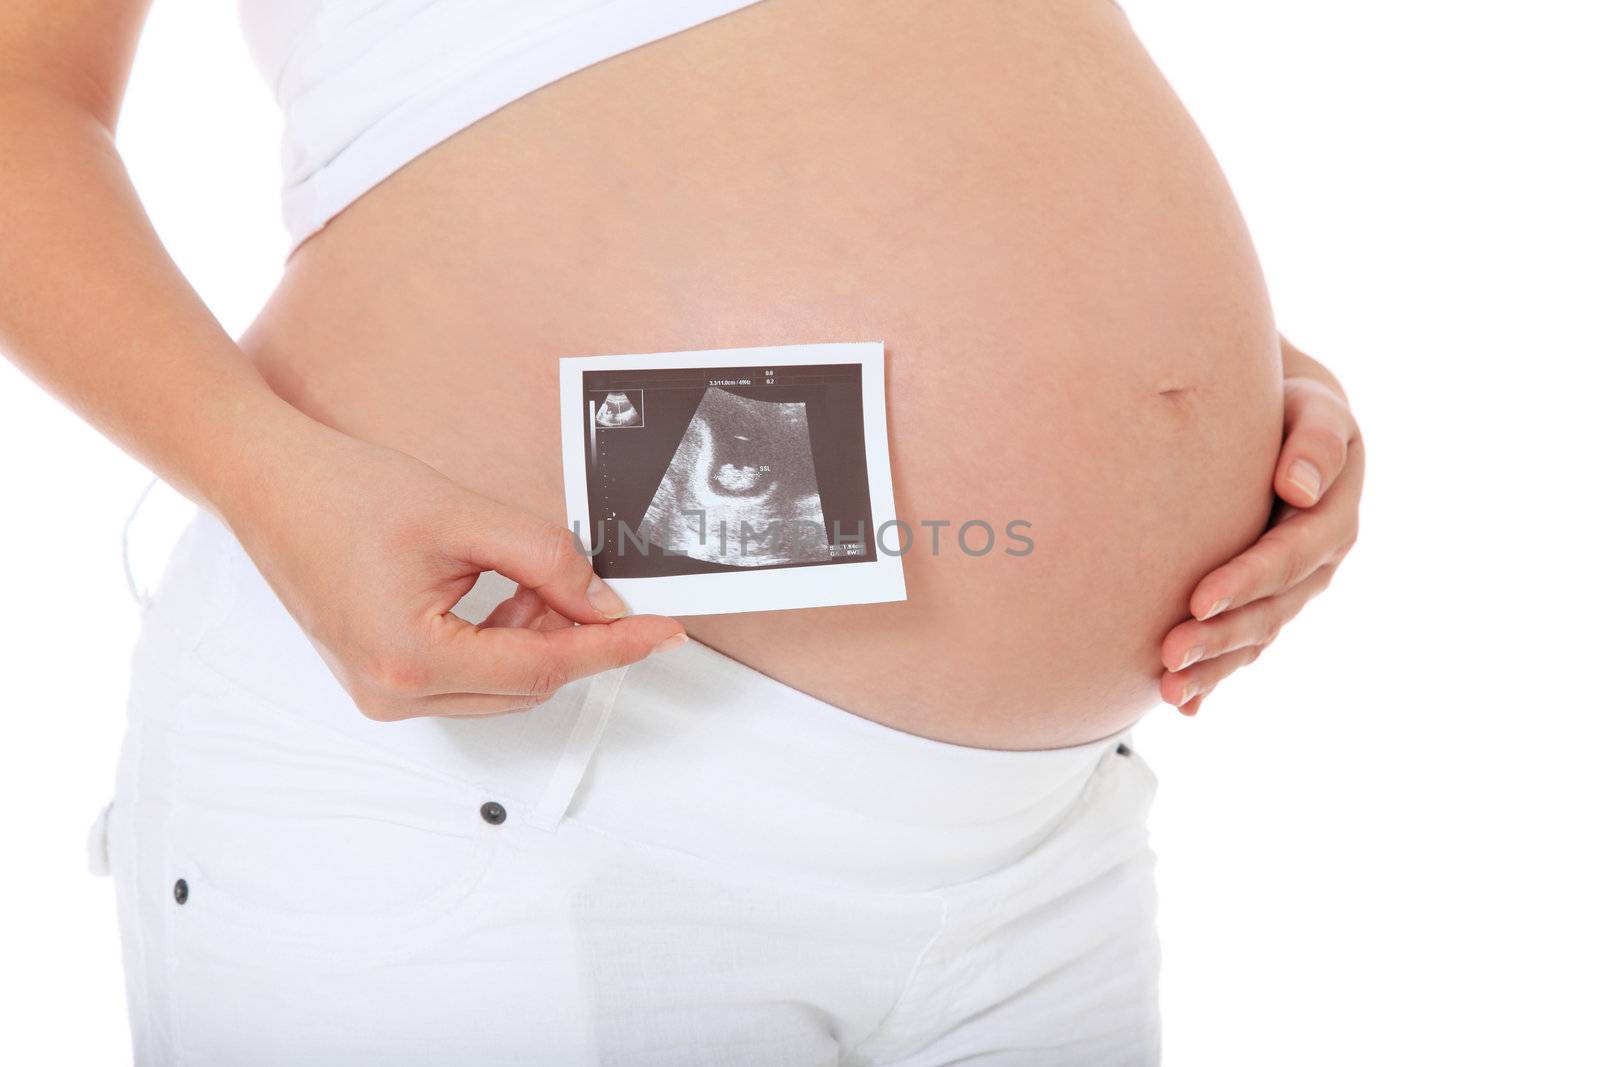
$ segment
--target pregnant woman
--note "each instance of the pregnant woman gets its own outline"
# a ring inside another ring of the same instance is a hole
[[[1248,234],[1202,139],[1110,0],[244,0],[247,36],[285,114],[285,209],[295,247],[278,290],[238,342],[219,328],[159,246],[122,169],[110,137],[146,0],[9,0],[0,16],[0,343],[49,389],[202,505],[148,609],[134,665],[128,733],[108,830],[140,1064],[1150,1064],[1159,1057],[1152,874],[1143,821],[1154,784],[1126,731],[1159,697],[1190,712],[1323,586],[1354,538],[1360,439],[1335,379],[1278,337]],[[897,512],[916,531],[903,603],[677,619],[628,615],[564,530],[556,395],[559,356],[883,339]],[[949,543],[965,520],[1026,521],[1032,552],[967,555]]]

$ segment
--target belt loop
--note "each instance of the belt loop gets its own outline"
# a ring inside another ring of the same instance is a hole
[[[533,823],[543,830],[553,831],[566,814],[597,749],[628,668],[624,666],[597,675],[589,681],[583,703],[574,722],[555,768],[533,814]]]

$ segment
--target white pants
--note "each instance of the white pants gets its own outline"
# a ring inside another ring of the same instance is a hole
[[[1122,737],[1057,751],[1001,752],[949,745],[894,731],[817,701],[697,644],[566,689],[543,709],[494,719],[375,723],[360,715],[238,546],[218,523],[202,517],[185,533],[147,617],[135,659],[129,726],[107,838],[118,895],[137,1061],[140,1065],[693,1065],[950,1064],[1147,1065],[1159,1060],[1152,863],[1144,823],[1155,779]]]

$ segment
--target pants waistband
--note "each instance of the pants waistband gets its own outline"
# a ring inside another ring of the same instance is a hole
[[[1047,837],[1080,799],[1099,764],[1123,742],[1124,734],[1075,747],[1038,751],[999,751],[947,744],[894,730],[817,700],[695,642],[670,655],[645,661],[593,683],[594,689],[613,692],[609,717],[568,813],[571,818],[664,846],[713,858],[734,855],[762,867],[860,884],[933,887],[976,878],[1011,863]]]
[[[230,533],[205,515],[189,528],[173,555],[147,616],[139,657],[158,666],[192,662],[271,708],[274,722],[337,743],[351,740],[427,771],[510,799],[536,832],[557,832],[569,822],[712,860],[750,866],[799,880],[904,890],[956,884],[996,870],[1027,854],[1067,818],[1126,734],[1074,747],[1037,751],[987,750],[943,743],[885,727],[800,692],[698,643],[573,685],[533,712],[478,720],[424,719],[382,724],[362,717]]]

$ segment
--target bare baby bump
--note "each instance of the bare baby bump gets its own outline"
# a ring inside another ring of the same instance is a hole
[[[1282,410],[1275,328],[1249,237],[1211,153],[1110,3],[1030,0],[981,5],[769,1],[573,75],[475,124],[385,181],[304,246],[244,344],[283,396],[332,425],[414,454],[470,487],[562,520],[555,361],[562,356],[882,339],[897,511],[910,530],[905,603],[691,618],[692,635],[786,683],[891,726],[964,744],[1048,748],[1110,734],[1154,702],[1158,643],[1200,575],[1254,538],[1266,519]],[[758,441],[740,441],[738,406],[717,399],[718,435],[694,434],[660,489],[736,515],[767,493],[804,517],[806,495]],[[606,417],[626,426],[634,400],[604,400]]]

